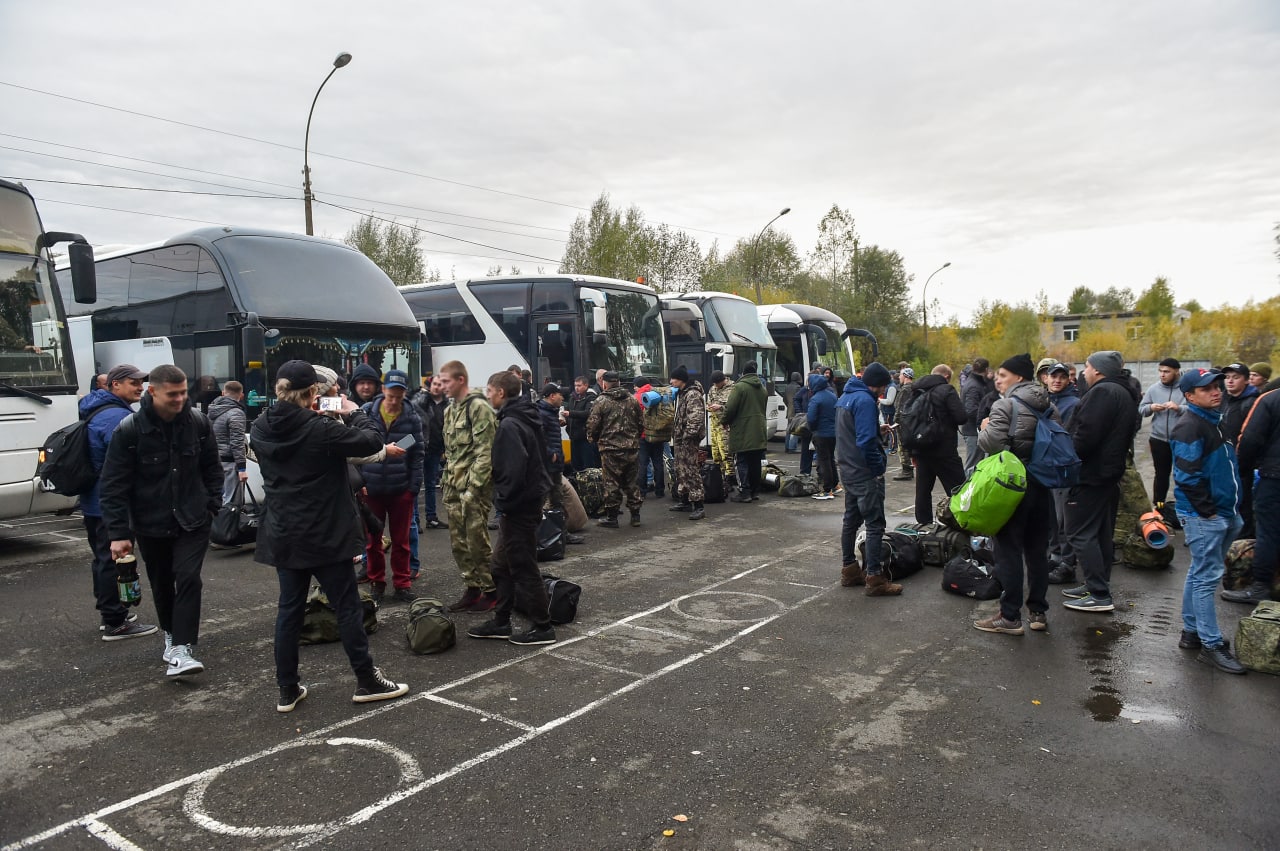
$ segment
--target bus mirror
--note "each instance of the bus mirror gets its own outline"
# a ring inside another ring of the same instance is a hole
[[[863,329],[851,328],[842,333],[842,338],[848,338],[856,336],[867,338],[870,342],[873,360],[878,359],[879,355],[878,342],[875,336],[870,331]]]
[[[593,327],[592,341],[593,345],[604,346],[608,344],[607,325],[607,311],[605,307],[601,305],[594,305],[591,307],[592,329]]]
[[[827,342],[825,337],[818,337],[816,341],[817,352],[820,357],[825,356],[828,352]]]
[[[731,375],[735,374],[735,357],[732,351],[724,351],[722,357],[721,370],[727,375]]]
[[[93,249],[88,243],[78,242],[70,245],[68,249],[68,253],[74,299],[77,304],[93,304],[97,301],[96,282],[96,270]]]
[[[246,364],[257,364],[259,370],[265,363],[265,345],[266,331],[255,312],[249,312],[246,318],[246,324],[242,330],[242,351]]]

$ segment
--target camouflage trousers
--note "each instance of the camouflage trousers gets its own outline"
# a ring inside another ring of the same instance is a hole
[[[464,504],[458,494],[446,492],[444,496],[444,504],[448,512],[450,540],[454,559],[466,586],[487,592],[497,589],[490,571],[491,545],[487,526],[492,503],[491,498],[475,497]]]
[[[673,446],[676,476],[679,490],[688,502],[699,503],[704,500],[704,492],[701,467],[699,460],[700,451],[699,440],[673,440]]]
[[[726,479],[733,474],[733,456],[728,449],[728,429],[720,425],[718,416],[712,416],[710,442],[712,460],[721,467]]]
[[[638,462],[638,448],[631,450],[605,450],[600,452],[602,476],[605,491],[603,505],[605,516],[616,516],[620,511],[624,496],[629,510],[637,512],[643,503],[643,497],[637,484]]]

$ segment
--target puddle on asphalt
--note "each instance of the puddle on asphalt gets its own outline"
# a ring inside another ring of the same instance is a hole
[[[1090,672],[1101,679],[1101,683],[1091,687],[1092,694],[1083,701],[1084,708],[1091,713],[1093,720],[1101,722],[1112,722],[1120,718],[1124,712],[1125,706],[1119,691],[1111,683],[1111,671],[1102,664],[1111,662],[1115,645],[1133,632],[1135,628],[1132,624],[1112,620],[1107,622],[1088,625],[1084,630],[1084,650],[1079,657],[1091,665]]]

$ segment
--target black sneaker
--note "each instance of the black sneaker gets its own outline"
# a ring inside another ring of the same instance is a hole
[[[513,644],[524,646],[554,644],[557,639],[553,626],[548,625],[544,627],[534,627],[522,633],[510,635],[508,641]]]
[[[1048,630],[1047,615],[1043,612],[1030,612],[1027,620],[1029,628],[1033,631],[1044,632]]]
[[[585,537],[579,534],[571,533],[566,533],[565,539],[567,544],[572,545],[580,545],[585,543]]]
[[[405,695],[408,691],[408,685],[403,683],[396,683],[384,677],[379,668],[375,668],[370,676],[360,680],[357,689],[352,698],[352,703],[366,703],[394,699]]]
[[[606,528],[619,528],[618,519],[616,515],[610,515],[598,521],[598,526]]]
[[[752,496],[738,492],[733,492],[728,497],[728,501],[736,503],[748,503],[752,501]]]
[[[914,478],[913,473],[909,472],[903,472],[899,474],[892,477],[892,481],[909,481]]]
[[[126,615],[125,622],[128,623],[134,623],[138,621],[138,616],[136,612],[130,612]],[[106,631],[109,627],[105,622],[99,625],[99,631]]]
[[[1220,595],[1223,600],[1236,603],[1255,604],[1270,599],[1271,588],[1265,583],[1254,581],[1247,588],[1240,590],[1223,590]]]
[[[1072,584],[1076,583],[1076,573],[1072,566],[1065,564],[1059,564],[1049,571],[1048,576],[1048,584]]]
[[[1198,650],[1202,648],[1202,643],[1197,633],[1183,630],[1178,643],[1178,648],[1186,650]]]
[[[411,603],[418,598],[418,595],[408,589],[396,589],[390,598],[392,602]]]
[[[276,708],[278,713],[289,713],[303,700],[307,697],[308,691],[306,685],[295,685],[293,686],[280,688],[280,696]]]
[[[101,640],[107,642],[123,640],[141,637],[157,633],[157,625],[126,621],[119,626],[112,628],[106,628],[101,635]]]
[[[1246,674],[1246,669],[1231,654],[1225,643],[1213,648],[1202,648],[1197,657],[1198,661],[1207,663],[1227,673],[1234,674]]]
[[[447,524],[435,518],[432,518],[425,521],[424,526],[428,529],[446,529],[448,528]]]
[[[670,506],[668,510],[671,512],[688,512],[692,510],[692,503],[682,502]]]
[[[477,639],[509,639],[512,635],[512,627],[510,622],[500,623],[492,619],[468,630],[468,636]]]

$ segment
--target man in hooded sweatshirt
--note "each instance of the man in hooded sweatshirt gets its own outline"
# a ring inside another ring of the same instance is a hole
[[[520,645],[542,645],[554,643],[557,637],[548,615],[549,604],[536,559],[538,526],[542,518],[542,506],[551,486],[546,460],[546,445],[540,416],[524,391],[520,379],[507,371],[490,376],[485,395],[497,413],[497,426],[492,449],[494,503],[499,511],[499,544],[493,552],[490,568],[497,590],[497,602],[492,619],[468,631],[468,637],[479,639],[502,639]],[[511,618],[517,596],[533,622],[531,628],[521,633],[513,633]]]
[[[1084,576],[1084,584],[1063,590],[1066,608],[1087,612],[1109,612],[1114,610],[1110,586],[1111,569],[1114,556],[1113,536],[1120,495],[1120,485],[1141,419],[1138,409],[1139,396],[1125,376],[1123,356],[1117,351],[1098,351],[1088,357],[1083,376],[1088,385],[1066,426],[1081,464],[1078,484],[1070,489],[1065,507],[1067,536]]]
[[[366,363],[361,363],[356,367],[351,376],[349,398],[358,405],[364,405],[371,401],[378,395],[380,388],[380,375],[375,368]]]
[[[743,366],[743,374],[731,390],[721,421],[730,428],[729,449],[734,455],[739,490],[728,497],[734,502],[750,502],[757,499],[761,487],[762,467],[767,447],[767,410],[768,392],[758,375],[758,364],[752,360]]]
[[[835,466],[836,420],[836,396],[827,379],[822,375],[810,375],[808,383],[810,394],[806,416],[817,458],[821,490],[812,497],[819,500],[830,500],[835,498],[835,490],[838,482]]]
[[[974,622],[974,628],[985,632],[1014,635],[1023,635],[1022,621],[1024,564],[1027,590],[1025,605],[1029,611],[1028,624],[1033,631],[1047,631],[1048,545],[1054,519],[1053,493],[1032,476],[1027,476],[1027,491],[1007,524],[994,536],[995,574],[1002,588],[999,613]],[[995,455],[1007,449],[1025,463],[1030,461],[1039,421],[1037,415],[1048,413],[1056,421],[1058,417],[1050,402],[1044,385],[1034,379],[1035,370],[1028,352],[1008,358],[996,371],[995,386],[1002,396],[993,405],[979,435],[979,449],[987,455]]]

